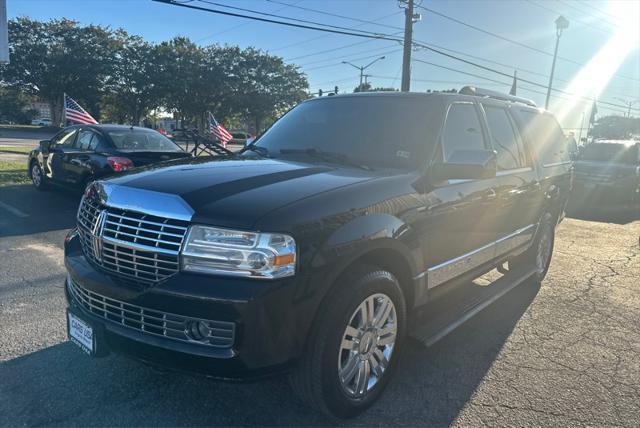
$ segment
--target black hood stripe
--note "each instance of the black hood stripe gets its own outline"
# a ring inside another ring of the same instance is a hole
[[[311,168],[303,168],[260,175],[217,184],[209,186],[179,195],[197,211],[200,207],[246,191],[281,182],[325,172],[331,170],[331,168],[325,167],[315,167]]]

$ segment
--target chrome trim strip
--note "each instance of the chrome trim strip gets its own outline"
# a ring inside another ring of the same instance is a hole
[[[433,288],[459,276],[494,259],[503,256],[516,250],[531,241],[535,231],[537,224],[532,224],[519,229],[508,235],[462,255],[446,261],[432,267],[414,277],[414,279],[420,279],[427,275],[427,283],[428,289]]]
[[[563,165],[572,163],[572,161],[568,160],[570,161],[565,161],[550,163],[541,165],[544,167],[551,167]]]
[[[524,167],[520,168],[497,171],[496,176],[503,176],[520,173],[526,172],[533,171],[533,167]]]

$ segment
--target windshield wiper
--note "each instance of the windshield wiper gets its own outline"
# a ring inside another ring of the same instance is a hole
[[[296,148],[285,148],[279,150],[281,154],[305,154],[325,161],[337,163],[354,167],[365,170],[372,170],[367,166],[359,163],[353,160],[346,155],[341,153],[330,152],[315,148],[298,149]]]
[[[251,151],[258,154],[258,155],[269,158],[269,152],[267,148],[261,146],[257,146],[252,144],[250,144],[244,148],[241,153],[248,152],[246,151]]]

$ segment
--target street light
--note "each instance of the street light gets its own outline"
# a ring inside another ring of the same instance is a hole
[[[381,56],[368,64],[364,66],[358,66],[347,61],[342,61],[343,64],[347,64],[359,70],[360,70],[360,82],[359,86],[360,90],[362,88],[364,71],[366,69],[378,61],[382,60],[386,58],[385,56]]]
[[[549,109],[548,108],[553,80],[556,62],[558,50],[559,42],[563,30],[569,27],[569,21],[565,18],[563,16],[559,16],[555,21],[556,27],[556,35],[557,35],[554,54],[551,71],[546,99],[545,104],[545,109]]]

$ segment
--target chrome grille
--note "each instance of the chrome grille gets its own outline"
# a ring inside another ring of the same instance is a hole
[[[233,345],[235,333],[235,324],[231,322],[208,320],[180,315],[142,307],[107,297],[81,287],[69,278],[68,287],[74,302],[81,307],[95,316],[145,334],[164,337],[180,341],[227,349]],[[191,324],[196,322],[203,322],[208,328],[208,334],[200,340],[196,340],[188,334]]]
[[[179,271],[179,252],[189,224],[184,221],[165,218],[101,205],[92,198],[84,197],[78,212],[78,228],[84,253],[93,262],[108,272],[132,282],[144,285],[160,282]]]

